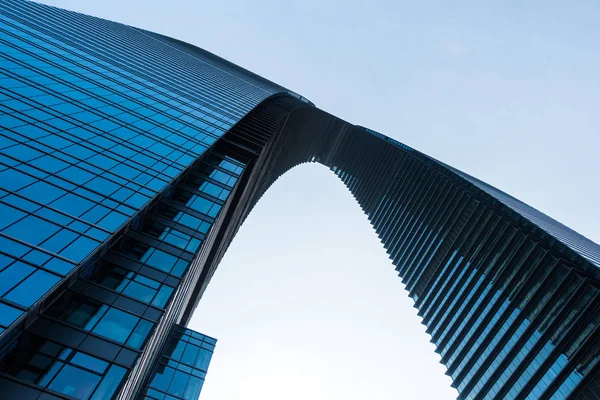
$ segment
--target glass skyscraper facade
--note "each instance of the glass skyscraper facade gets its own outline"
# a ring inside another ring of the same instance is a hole
[[[600,399],[600,247],[551,218],[487,184],[377,132],[348,123],[322,111],[301,96],[192,45],[137,28],[26,1],[0,0],[0,397],[27,399],[198,399],[216,340],[184,328],[229,244],[253,206],[280,174],[303,162],[319,162],[329,167],[347,186],[368,216],[411,295],[462,399],[510,399],[563,398]]]

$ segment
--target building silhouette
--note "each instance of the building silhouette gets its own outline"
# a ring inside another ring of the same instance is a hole
[[[412,298],[462,399],[506,398],[523,399],[600,399],[600,294],[600,247],[557,221],[491,186],[384,135],[344,121],[320,110],[301,96],[190,44],[137,28],[26,1],[1,0],[0,11],[0,397],[26,399],[197,399],[217,340],[185,328],[225,251],[249,212],[273,182],[290,168],[305,162],[323,163],[344,182],[369,218]]]

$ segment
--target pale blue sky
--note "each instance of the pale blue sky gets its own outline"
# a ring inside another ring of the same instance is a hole
[[[304,95],[319,107],[350,122],[370,127],[488,182],[543,211],[595,241],[600,241],[599,195],[600,149],[600,3],[596,1],[397,1],[274,1],[54,0],[44,2],[148,29],[193,43]],[[365,217],[340,183],[319,166],[303,166],[283,177],[258,205],[230,248],[191,326],[220,339],[202,396],[203,400],[256,399],[332,399],[451,398],[455,396],[416,316]]]

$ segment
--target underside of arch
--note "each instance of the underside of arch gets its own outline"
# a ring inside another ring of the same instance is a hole
[[[256,137],[252,129],[262,129],[264,142],[253,148],[251,167],[240,182],[222,219],[210,250],[200,256],[204,270],[180,322],[187,323],[228,246],[252,208],[275,180],[289,169],[304,162],[317,162],[326,166],[344,182],[370,220],[422,317],[461,398],[477,398],[492,394],[501,398],[514,393],[517,382],[522,394],[534,390],[548,395],[554,393],[576,376],[579,391],[595,381],[594,360],[598,356],[599,276],[594,260],[570,245],[580,239],[577,234],[541,213],[533,215],[535,210],[498,190],[394,140],[362,127],[352,125],[327,113],[288,97],[274,97],[260,105],[225,137],[227,143],[240,149],[247,146],[242,137]],[[537,345],[554,349],[546,364],[524,378],[524,367],[515,363],[518,347],[510,345],[514,337],[523,339],[542,336]],[[539,383],[557,361],[568,358],[552,384],[541,387]],[[265,114],[270,116],[270,131],[263,130]],[[579,242],[591,249],[594,244]]]

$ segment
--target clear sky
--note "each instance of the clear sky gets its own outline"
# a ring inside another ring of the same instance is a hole
[[[350,122],[370,127],[488,182],[543,211],[595,241],[600,241],[599,197],[600,149],[600,1],[508,0],[405,1],[401,0],[318,0],[191,1],[177,0],[55,0],[43,2],[148,29],[195,44],[306,96],[319,107]],[[202,400],[259,399],[442,399],[456,396],[401,284],[367,220],[341,183],[323,167],[305,164],[282,177],[259,203],[234,241],[190,326],[220,339],[202,396]]]

